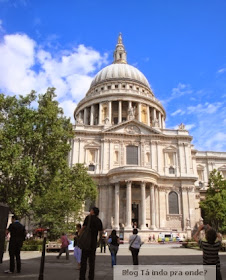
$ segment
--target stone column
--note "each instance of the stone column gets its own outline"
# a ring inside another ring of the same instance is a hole
[[[152,110],[152,117],[154,121],[156,118],[156,109],[154,107]]]
[[[155,229],[156,227],[155,212],[155,205],[154,190],[154,186],[155,185],[151,184],[150,189],[150,193],[151,209],[151,229]]]
[[[131,189],[132,183],[131,181],[127,181],[126,184],[126,224],[125,229],[132,229],[132,224],[131,226],[132,218],[132,196]]]
[[[147,125],[150,126],[150,108],[151,107],[147,106]]]
[[[109,123],[111,126],[112,122],[112,103],[110,100],[108,104],[109,118]]]
[[[102,103],[99,103],[99,125],[102,125]]]
[[[146,224],[146,184],[147,183],[143,182],[141,184],[141,229],[147,229]]]
[[[122,101],[119,101],[118,106],[118,123],[121,123],[122,121]]]
[[[162,128],[165,129],[165,125],[164,116],[162,116]]]
[[[82,115],[82,112],[80,110],[79,115],[79,119],[81,122],[82,117],[81,119]]]
[[[115,208],[114,223],[114,229],[118,230],[119,228],[119,199],[120,185],[121,184],[117,183],[115,185]]]
[[[156,227],[159,228],[159,199],[158,186],[155,186],[155,195],[156,209]]]
[[[84,111],[84,122],[83,120],[84,124],[87,124],[87,108],[85,108]]]
[[[181,187],[182,193],[182,202],[181,200],[182,208],[183,222],[182,229],[185,230],[187,229],[188,225],[187,221],[189,220],[189,213],[188,200],[187,187],[183,186]]]
[[[141,103],[138,103],[138,121],[141,122]]]
[[[109,185],[108,190],[108,210],[109,208],[108,213],[108,228],[112,228],[112,215],[113,213],[112,209],[113,211],[112,206],[112,194],[113,196],[112,191],[112,185]]]
[[[159,110],[158,114],[159,126],[159,128],[162,128],[161,116],[161,112]]]
[[[91,106],[90,119],[90,125],[94,125],[94,105]]]

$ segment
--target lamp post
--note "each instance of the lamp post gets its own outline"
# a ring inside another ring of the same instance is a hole
[[[45,251],[47,235],[47,231],[44,231],[44,237],[43,241],[42,254],[41,260],[40,267],[39,277],[38,280],[43,280],[44,278],[44,274],[43,276],[44,271],[45,257]]]

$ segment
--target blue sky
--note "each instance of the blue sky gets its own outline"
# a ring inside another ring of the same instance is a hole
[[[94,76],[99,70],[112,62],[112,57],[119,32],[123,33],[123,40],[127,53],[128,63],[142,71],[149,81],[156,97],[163,103],[167,114],[166,128],[176,128],[182,121],[194,138],[193,143],[198,150],[226,151],[226,4],[225,0],[182,0],[132,0],[128,1],[118,0],[111,1],[101,0],[69,0],[65,1],[55,0],[0,0],[0,92],[10,95],[27,94],[33,89],[43,94],[48,86],[53,86],[57,88],[57,97],[67,116],[71,116],[77,104],[85,94]]]

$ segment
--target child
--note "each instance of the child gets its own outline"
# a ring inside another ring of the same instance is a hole
[[[216,265],[216,280],[222,280],[222,278],[220,270],[220,261],[218,253],[221,247],[221,245],[222,237],[220,233],[216,233],[216,231],[208,225],[200,225],[200,226],[197,231],[193,237],[198,243],[200,247],[203,251],[203,264],[206,265]],[[204,230],[202,229],[206,230],[205,233],[205,237],[207,241],[204,241],[200,240],[199,235],[201,230]],[[215,242],[217,238],[218,238],[218,242]]]
[[[81,230],[81,224],[77,224],[76,227],[76,231],[74,239],[74,255],[76,260],[78,264],[78,265],[77,269],[79,270],[80,269],[81,259],[81,250],[78,246],[78,237]]]

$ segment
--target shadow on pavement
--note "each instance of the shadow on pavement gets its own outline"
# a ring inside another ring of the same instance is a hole
[[[44,280],[72,280],[79,279],[79,272],[76,268],[76,263],[73,254],[70,254],[70,258],[67,262],[63,254],[60,259],[56,259],[56,254],[50,254],[52,253],[46,255],[45,269],[44,274]],[[22,270],[21,274],[13,273],[15,274],[4,274],[4,270],[8,269],[9,265],[9,261],[4,261],[0,266],[0,279],[6,279],[4,280],[13,279],[24,279],[31,280],[35,279],[38,280],[40,264],[41,254],[39,258],[22,259]],[[187,255],[185,256],[166,256],[139,256],[139,264],[146,265],[159,265],[182,264],[180,265],[202,264],[202,256]],[[113,275],[111,265],[111,259],[109,254],[105,254],[101,255],[96,255],[96,267],[95,280],[109,280],[113,279]],[[128,256],[117,256],[117,264],[124,265],[132,265],[132,257],[127,255]],[[226,275],[226,255],[221,256],[222,270],[222,276]]]

